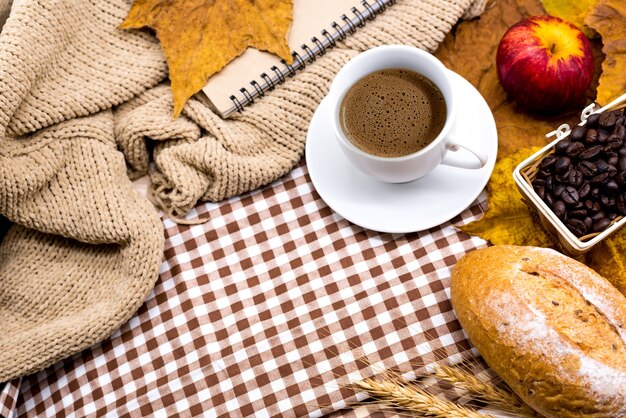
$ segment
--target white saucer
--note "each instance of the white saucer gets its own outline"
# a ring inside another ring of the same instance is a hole
[[[452,82],[459,99],[457,120],[455,128],[460,138],[466,138],[468,145],[482,146],[488,155],[488,163],[482,169],[472,170],[440,165],[426,176],[413,182],[398,184],[385,183],[372,179],[355,168],[345,157],[336,140],[328,119],[328,100],[324,99],[314,114],[307,134],[306,147],[306,162],[313,185],[323,200],[337,213],[354,224],[376,231],[394,233],[406,233],[424,230],[442,224],[459,214],[476,199],[485,186],[493,170],[497,154],[497,133],[494,118],[486,102],[480,94],[470,83],[450,70]]]

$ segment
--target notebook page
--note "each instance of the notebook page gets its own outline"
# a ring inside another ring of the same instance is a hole
[[[264,72],[271,74],[270,68],[275,65],[281,68],[280,58],[274,55],[251,48],[248,48],[243,54],[230,63],[220,72],[212,76],[202,90],[206,95],[216,110],[222,114],[233,106],[230,96],[238,92],[241,87],[248,87],[251,80],[260,79],[259,75]],[[330,24],[334,21],[339,21],[341,14],[349,14],[352,6],[360,6],[359,0],[294,0],[293,21],[288,38],[289,49],[301,52],[300,46],[305,43],[311,45],[310,39],[314,36],[323,39],[320,33],[322,29],[332,30]]]

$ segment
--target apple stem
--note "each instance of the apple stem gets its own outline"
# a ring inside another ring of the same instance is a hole
[[[550,48],[550,52],[553,53],[555,52],[556,44],[557,43],[552,43],[551,47]]]

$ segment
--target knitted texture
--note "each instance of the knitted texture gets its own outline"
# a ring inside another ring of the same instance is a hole
[[[154,207],[135,192],[129,180],[150,172],[154,201],[168,213],[181,217],[200,200],[218,201],[265,185],[293,169],[303,154],[305,135],[312,115],[340,67],[360,51],[382,44],[401,43],[433,51],[461,16],[481,12],[485,0],[397,0],[397,4],[252,107],[228,121],[217,117],[200,96],[190,100],[179,119],[173,120],[170,88],[163,82],[168,71],[158,41],[146,31],[123,31],[116,29],[130,8],[130,0],[15,0],[10,15],[2,28],[3,13],[11,2],[0,0],[0,207],[0,213],[14,224],[8,229],[0,216],[0,382],[35,372],[106,338],[136,311],[157,278],[163,242],[162,228]]]
[[[0,194],[0,214],[14,222],[0,244],[0,382],[39,370],[104,339],[120,326],[138,309],[156,279],[162,254],[163,236],[161,223],[152,205],[135,192],[127,175],[124,157],[116,148],[112,107],[157,84],[166,76],[166,66],[156,40],[146,34],[122,32],[115,29],[131,5],[124,1],[17,0],[0,35]]]

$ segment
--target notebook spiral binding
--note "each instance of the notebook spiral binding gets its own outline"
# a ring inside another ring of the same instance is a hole
[[[395,3],[395,0],[362,0],[362,11],[354,7],[350,10],[354,17],[350,17],[345,14],[330,24],[331,32],[325,29],[321,31],[319,37],[315,36],[310,39],[311,43],[300,45],[301,52],[292,51],[293,63],[289,64],[281,59],[282,68],[274,66],[269,69],[270,75],[266,72],[261,73],[258,80],[250,80],[249,87],[242,87],[239,91],[240,95],[231,95],[230,99],[234,105],[224,114],[225,118],[235,112],[243,112],[246,106],[253,104],[255,99],[263,97],[267,91],[273,90],[277,85],[285,82],[288,77],[293,77],[297,71],[306,67],[307,63],[312,63],[320,56],[324,55],[328,49],[333,48],[337,42],[345,39],[348,35],[356,32],[357,28],[364,26],[368,20],[372,20],[389,6]]]

